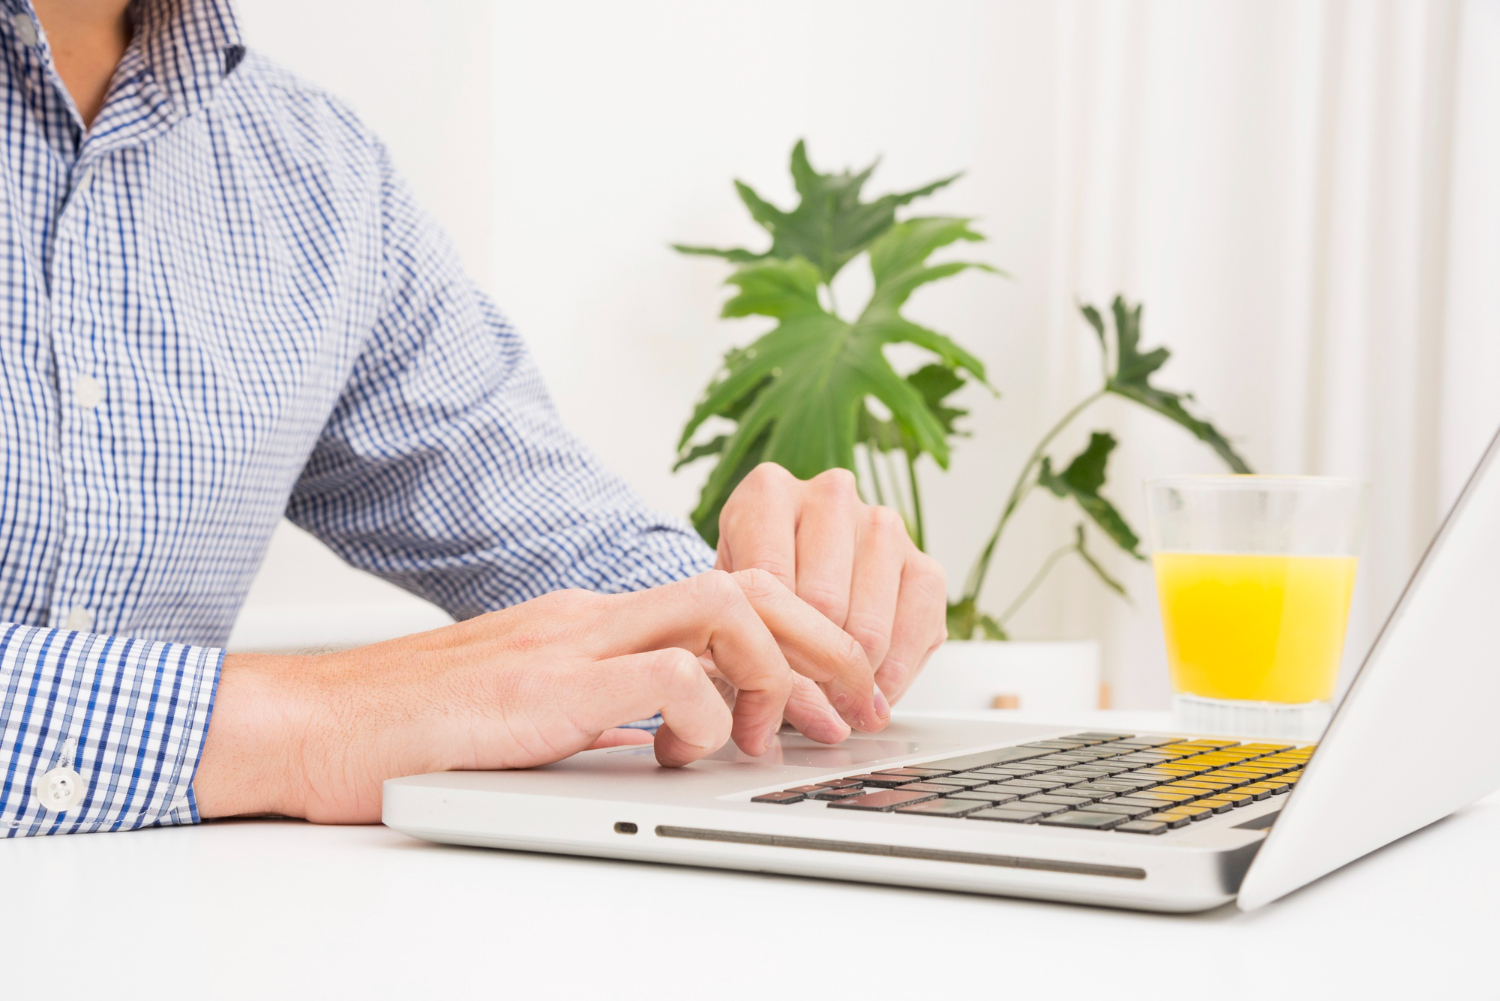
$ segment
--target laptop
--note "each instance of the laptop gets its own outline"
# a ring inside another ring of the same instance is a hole
[[[649,745],[598,750],[530,770],[438,773],[389,780],[384,784],[383,823],[409,835],[434,842],[768,872],[1172,912],[1203,911],[1235,900],[1246,911],[1263,905],[1500,789],[1500,440],[1495,436],[1378,635],[1324,736],[1317,745],[1186,733],[1135,733],[975,720],[896,718],[885,730],[829,746],[783,731],[768,754],[752,759],[730,745],[683,769],[658,768]]]

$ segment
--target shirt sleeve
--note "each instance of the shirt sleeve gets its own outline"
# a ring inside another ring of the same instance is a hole
[[[0,624],[0,771],[0,832],[8,837],[117,830],[198,822],[192,786],[210,716],[223,652],[213,649],[5,623]],[[65,781],[44,804],[49,774]]]
[[[385,271],[381,316],[288,503],[288,518],[316,535],[347,561],[433,601],[461,619],[566,587],[613,593],[657,586],[711,568],[714,554],[685,522],[653,511],[563,426],[520,336],[467,277],[442,231],[418,206],[407,187],[384,162],[381,197]]]

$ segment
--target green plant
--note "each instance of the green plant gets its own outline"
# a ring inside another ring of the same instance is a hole
[[[1151,378],[1168,360],[1171,352],[1163,346],[1144,352],[1140,345],[1142,305],[1131,306],[1118,294],[1111,305],[1115,342],[1111,345],[1104,319],[1095,307],[1081,303],[1080,312],[1099,338],[1103,376],[1101,386],[1070,408],[1033,449],[1009,492],[996,525],[969,573],[962,596],[948,606],[948,627],[951,638],[970,639],[977,632],[990,639],[1008,639],[1005,625],[1065,556],[1076,554],[1112,590],[1125,597],[1125,589],[1089,551],[1083,522],[1075,525],[1073,541],[1051,552],[1031,580],[998,617],[981,611],[978,601],[989,567],[1011,517],[1031,492],[1042,487],[1059,498],[1071,501],[1122,550],[1140,561],[1139,538],[1112,503],[1100,493],[1106,481],[1106,466],[1117,440],[1108,432],[1092,431],[1088,445],[1061,469],[1055,469],[1048,449],[1059,434],[1096,402],[1110,395],[1124,398],[1168,418],[1211,447],[1235,473],[1249,473],[1251,468],[1212,424],[1192,415],[1184,404],[1194,397],[1152,385]]]
[[[985,383],[984,364],[948,337],[904,318],[900,310],[915,289],[970,269],[996,271],[987,264],[963,261],[928,263],[932,253],[950,244],[983,240],[962,217],[922,217],[896,221],[896,210],[953,182],[958,174],[910,191],[861,202],[861,192],[875,165],[857,173],[821,174],[811,167],[802,141],[792,150],[791,171],[801,202],[790,212],[779,210],[741,181],[735,186],[754,219],[772,235],[772,246],[765,252],[676,245],[680,253],[719,256],[739,265],[726,281],[738,291],[722,308],[723,317],[766,316],[778,321],[776,327],[746,347],[731,350],[681,434],[677,467],[711,456],[718,457],[692,516],[697,529],[711,545],[717,544],[719,511],[738,482],[760,462],[773,460],[804,479],[836,466],[855,470],[863,492],[900,509],[919,546],[924,535],[915,463],[924,454],[946,469],[957,416],[964,414],[944,401],[969,377]],[[869,300],[851,321],[839,314],[831,283],[843,266],[866,254],[874,284]],[[885,347],[904,342],[928,351],[935,360],[907,376],[899,375],[885,356]],[[713,417],[733,424],[732,429],[696,444],[692,437]],[[856,464],[856,447],[864,445],[864,470]],[[890,461],[897,451],[904,455],[904,471]]]
[[[864,497],[900,510],[918,547],[926,548],[917,461],[925,454],[947,469],[953,440],[966,435],[956,424],[966,413],[950,399],[970,378],[991,389],[982,362],[946,336],[910,321],[899,312],[915,289],[972,268],[999,273],[989,265],[968,261],[928,262],[934,252],[953,243],[982,241],[964,217],[919,217],[897,221],[896,210],[953,182],[958,174],[910,191],[861,202],[862,190],[875,165],[857,173],[820,174],[808,162],[804,142],[792,150],[791,171],[800,200],[795,210],[781,211],[739,180],[735,185],[750,214],[773,238],[766,252],[674,245],[682,253],[722,257],[738,266],[725,282],[737,290],[721,310],[724,317],[767,316],[777,325],[747,347],[731,349],[679,438],[676,468],[704,458],[717,457],[692,518],[709,545],[717,545],[719,512],[738,482],[761,461],[775,461],[803,479],[837,466],[854,470]],[[968,578],[962,595],[948,606],[948,628],[953,638],[1008,638],[1005,626],[1063,558],[1077,554],[1112,591],[1126,593],[1089,549],[1084,522],[1075,525],[1072,540],[1050,553],[1029,582],[997,617],[979,609],[979,596],[1006,527],[1023,501],[1039,487],[1074,505],[1123,551],[1140,560],[1138,536],[1103,493],[1108,460],[1118,441],[1108,432],[1093,431],[1087,446],[1064,466],[1056,467],[1048,450],[1059,434],[1096,402],[1111,394],[1153,410],[1196,435],[1239,473],[1250,468],[1215,428],[1186,409],[1192,396],[1155,387],[1150,379],[1170,358],[1167,348],[1140,349],[1140,309],[1117,296],[1112,304],[1113,344],[1099,310],[1081,304],[1082,315],[1099,337],[1103,360],[1101,386],[1065,413],[1029,455]],[[866,254],[875,285],[857,317],[848,321],[837,312],[832,283],[841,268]],[[891,366],[884,349],[895,342],[915,345],[933,356],[930,362],[903,376]],[[731,427],[705,440],[693,439],[714,418]]]

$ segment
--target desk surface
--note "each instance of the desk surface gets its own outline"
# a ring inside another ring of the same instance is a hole
[[[1068,997],[1068,984],[1123,998],[1161,996],[1327,998],[1500,994],[1494,943],[1500,928],[1500,800],[1496,795],[1251,915],[1229,907],[1196,916],[1168,916],[778,876],[430,845],[381,827],[318,827],[297,822],[245,821],[124,833],[18,840],[1,845],[3,995],[80,997],[285,996],[430,998],[444,996],[627,998],[818,996],[991,997],[1036,987],[1035,997]],[[1165,729],[1165,714],[1095,714],[1077,720],[1084,725]]]

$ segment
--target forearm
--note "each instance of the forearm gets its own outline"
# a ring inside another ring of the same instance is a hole
[[[200,818],[272,814],[295,817],[305,816],[306,795],[303,786],[305,743],[311,728],[321,658],[313,657],[240,654],[225,656],[213,713],[193,786]]]

